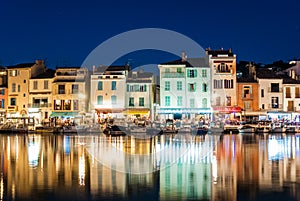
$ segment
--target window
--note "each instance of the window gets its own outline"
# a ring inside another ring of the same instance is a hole
[[[26,97],[26,94],[24,92],[23,97]]]
[[[1,108],[4,109],[5,107],[5,101],[6,100],[2,99],[1,104]]]
[[[216,97],[216,106],[220,106],[221,104],[221,97]]]
[[[226,106],[231,106],[231,96],[226,96]]]
[[[99,95],[98,97],[97,95],[97,105],[102,105],[103,103],[103,96]]]
[[[111,98],[111,104],[113,105],[117,103],[117,97],[114,95],[112,95]]]
[[[18,85],[18,92],[20,92],[20,85]]]
[[[33,88],[34,90],[38,89],[38,82],[37,81],[33,81]]]
[[[264,89],[261,89],[261,97],[264,97]]]
[[[263,103],[262,105],[262,109],[265,109],[265,105]]]
[[[144,97],[140,97],[139,100],[139,106],[144,106]]]
[[[188,84],[188,91],[191,92],[195,92],[196,90],[196,84],[195,83],[192,83]]]
[[[5,89],[2,89],[1,92],[2,95],[5,95]]]
[[[177,73],[182,73],[182,71],[183,73],[182,68],[177,68]]]
[[[129,106],[134,106],[134,97],[130,97],[129,100]]]
[[[229,80],[226,80],[225,78],[224,83],[224,88],[233,88],[233,79]]]
[[[203,98],[202,101],[202,108],[207,108],[207,98]]]
[[[111,85],[112,83],[111,88],[112,90],[116,90],[116,81],[112,81]]]
[[[177,99],[177,106],[182,106],[182,99],[183,101],[182,96],[178,96]]]
[[[165,96],[165,106],[170,106],[170,96]]]
[[[202,69],[202,77],[207,77],[207,70],[206,69]]]
[[[79,110],[79,101],[77,100],[73,100],[73,110]]]
[[[291,98],[291,92],[290,87],[286,87],[286,98]]]
[[[14,83],[12,83],[12,92],[16,92],[16,84]]]
[[[296,87],[295,90],[295,98],[300,98],[300,92],[299,87]]]
[[[62,101],[60,100],[54,100],[54,110],[61,110],[62,106]]]
[[[72,84],[72,94],[77,94],[79,90],[77,89],[79,89],[78,84]]]
[[[244,101],[244,109],[249,111],[252,110],[251,105],[251,101]]]
[[[19,75],[19,71],[17,70],[10,70],[10,76],[13,77]]]
[[[165,81],[165,91],[170,91],[170,81]]]
[[[193,70],[195,69],[191,70],[188,70],[188,72],[187,76],[190,78],[196,78],[197,76],[197,70]]]
[[[177,90],[180,91],[182,90],[182,81],[177,81]]]
[[[26,83],[26,80],[23,80],[24,83]]]
[[[279,92],[279,83],[271,83],[271,92]]]
[[[273,97],[271,98],[272,108],[279,108],[279,101],[278,97]]]
[[[223,63],[222,63],[218,65],[217,69],[217,73],[230,73],[230,70],[227,64]]]
[[[168,68],[166,68],[165,71],[165,73],[170,73],[170,69]]]
[[[251,86],[243,86],[243,93],[242,97],[245,98],[251,98],[252,90]]]
[[[44,89],[48,89],[48,80],[44,80]]]
[[[65,94],[65,85],[58,85],[58,94]]]
[[[10,105],[12,106],[16,106],[16,98],[11,98],[10,101]]]
[[[208,84],[204,83],[202,85],[202,90],[203,92],[207,92],[208,88],[207,90],[207,85]]]
[[[141,89],[138,91],[142,92],[146,92],[147,88],[146,85],[140,85],[139,89]]]
[[[103,82],[102,81],[98,81],[98,90],[103,90]]]
[[[214,88],[217,89],[222,89],[223,87],[223,80],[214,80]]]
[[[190,107],[193,108],[195,107],[195,99],[190,99]]]
[[[64,106],[64,110],[71,110],[71,100],[65,100]]]

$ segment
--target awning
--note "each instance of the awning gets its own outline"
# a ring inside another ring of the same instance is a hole
[[[158,114],[188,114],[186,113],[193,114],[210,114],[212,112],[210,108],[159,108],[158,110]]]
[[[149,108],[131,108],[133,109],[128,109],[124,112],[127,114],[147,114],[151,111],[150,110]]]
[[[74,117],[78,115],[78,112],[52,112],[50,116],[51,117]]]
[[[214,112],[225,113],[232,113],[241,112],[242,110],[242,108],[238,106],[213,106],[213,108]]]
[[[96,108],[95,111],[97,114],[104,113],[102,114],[115,113],[120,113],[124,111],[124,109],[122,108]]]

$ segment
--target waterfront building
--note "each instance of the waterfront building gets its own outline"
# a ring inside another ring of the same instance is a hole
[[[143,68],[138,70],[139,71],[131,71],[128,73],[128,77],[126,79],[126,98],[125,102],[126,112],[125,112],[128,118],[132,118],[134,119],[139,117],[141,118],[150,119],[148,118],[153,119],[154,117],[154,78],[153,73],[148,72],[144,72]]]
[[[216,116],[223,117],[235,118],[236,113],[241,113],[241,108],[237,106],[237,102],[236,69],[236,56],[231,49],[227,50],[222,49],[216,50],[206,49],[206,55],[208,59],[211,72],[211,86],[212,84],[211,93],[211,101],[212,107]],[[221,114],[230,114],[228,115],[223,115]]]
[[[52,83],[54,78],[55,70],[49,69],[46,70],[46,71],[42,73],[32,77],[29,81],[29,95],[28,114],[30,117],[34,117],[37,124],[43,123],[47,123],[49,121],[49,117],[52,112]]]
[[[244,67],[249,69],[249,72],[245,75],[239,78],[237,78],[237,103],[239,107],[243,109],[242,116],[243,116],[242,120],[251,120],[254,118],[258,118],[260,114],[264,114],[259,110],[258,103],[259,100],[258,95],[259,95],[258,91],[259,85],[258,87],[258,82],[256,79],[255,66],[254,66],[250,64]]]
[[[266,68],[256,68],[256,75],[259,87],[259,110],[266,113],[271,119],[279,119],[277,118],[273,118],[273,113],[276,117],[277,116],[283,112],[283,80],[280,76],[275,74],[273,71]]]
[[[88,69],[83,67],[57,67],[56,70],[54,79],[52,84],[53,106],[53,113],[49,116],[59,118],[63,120],[67,118],[72,118],[79,117],[80,122],[77,123],[83,123],[82,120],[83,117],[86,113],[88,109],[88,102],[87,97],[89,97],[89,83],[87,80],[89,76]]]
[[[45,65],[44,60],[37,60],[33,63],[23,63],[11,66],[7,66],[8,80],[7,78],[8,84],[8,94],[7,115],[9,117],[14,117],[27,116],[28,114],[29,94],[28,96],[29,86],[29,79],[36,76],[41,73],[45,72]]]
[[[99,122],[101,118],[113,117],[114,118],[124,118],[125,104],[126,80],[126,78],[130,69],[129,65],[122,66],[105,66],[93,67],[93,71],[91,76],[90,87],[91,85],[90,104],[91,113],[95,114],[95,120]]]
[[[198,116],[201,115],[209,116],[211,112],[210,107],[211,109],[210,91],[211,93],[210,73],[210,69],[207,62],[206,58],[201,58],[187,59],[185,54],[183,52],[182,58],[178,60],[173,61],[157,65],[160,72],[160,106],[159,113],[161,119],[169,119],[167,118],[182,119],[186,118],[189,119],[193,119]]]
[[[8,97],[7,90],[8,92],[7,85],[7,72],[5,68],[0,66],[0,124],[1,124],[5,123],[6,113],[7,101]]]

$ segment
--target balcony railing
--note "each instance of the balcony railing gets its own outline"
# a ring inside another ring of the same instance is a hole
[[[184,78],[184,73],[171,72],[169,73],[162,73],[162,78]]]
[[[241,98],[244,99],[253,99],[253,94],[244,94],[244,96],[243,94]]]
[[[283,109],[283,105],[281,104],[269,104],[268,107],[268,109]]]
[[[282,92],[282,88],[280,88],[275,90],[274,88],[273,91],[271,87],[268,87],[268,92],[271,93],[281,93]]]
[[[229,69],[227,70],[215,70],[215,74],[224,74],[222,73],[228,74],[232,74],[233,72],[234,71]]]
[[[33,104],[28,104],[28,108],[45,108],[52,107],[52,104],[50,103],[42,103],[44,104],[36,103],[31,103]]]
[[[287,107],[287,111],[290,112],[296,112],[297,111],[296,107]]]

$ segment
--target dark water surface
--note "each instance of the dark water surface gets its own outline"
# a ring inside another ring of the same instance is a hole
[[[165,135],[152,137],[146,136],[140,136],[108,137],[104,135],[58,135],[44,134],[10,135],[0,134],[0,173],[0,200],[144,200],[242,200],[300,200],[300,136],[280,134],[260,136],[256,135],[217,135],[195,136],[189,134],[177,135]]]

